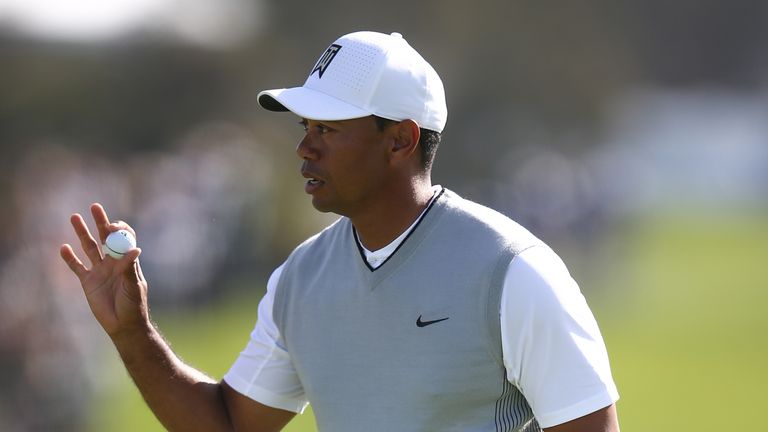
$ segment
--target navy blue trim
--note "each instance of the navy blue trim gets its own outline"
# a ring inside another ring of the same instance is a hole
[[[431,201],[425,211],[423,212],[413,228],[406,236],[393,252],[376,268],[372,267],[367,260],[360,240],[355,228],[351,223],[353,233],[360,256],[362,260],[368,269],[373,272],[382,267],[396,254],[416,230],[437,201],[445,193],[445,188],[442,188]]]

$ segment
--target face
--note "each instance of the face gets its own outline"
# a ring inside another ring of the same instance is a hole
[[[388,173],[388,132],[379,130],[373,117],[339,121],[322,121],[303,119],[301,123],[306,132],[296,149],[298,156],[304,160],[301,171],[306,180],[305,191],[312,196],[313,206],[321,212],[332,212],[350,217],[361,212],[372,209],[387,183]]]

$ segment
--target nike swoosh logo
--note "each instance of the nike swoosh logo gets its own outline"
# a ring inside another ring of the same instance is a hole
[[[450,318],[449,317],[428,321],[422,321],[422,317],[421,315],[417,318],[416,323],[417,327],[423,327],[443,321],[447,320]]]

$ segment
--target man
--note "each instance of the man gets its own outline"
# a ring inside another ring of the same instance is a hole
[[[314,208],[343,216],[336,222],[298,247],[270,277],[251,341],[220,383],[179,361],[150,322],[146,299],[147,285],[137,260],[140,250],[133,249],[120,260],[104,258],[80,215],[73,215],[72,224],[92,265],[88,270],[67,244],[60,254],[80,280],[93,313],[114,342],[126,366],[150,407],[167,429],[277,431],[311,402],[321,431],[619,431],[614,402],[618,399],[601,335],[581,293],[560,259],[543,243],[510,219],[431,183],[431,165],[447,116],[442,82],[431,66],[398,34],[359,32],[340,37],[322,54],[302,87],[261,92],[259,102],[265,109],[297,113],[307,133],[296,148]],[[110,223],[102,206],[91,206],[101,243],[112,230],[132,229],[123,222]]]

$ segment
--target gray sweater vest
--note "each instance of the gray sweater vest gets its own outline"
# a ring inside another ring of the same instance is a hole
[[[445,189],[396,252],[378,269],[372,270],[361,255],[350,220],[343,218],[302,244],[288,257],[275,294],[274,315],[283,343],[290,354],[316,418],[319,429],[324,432],[367,431],[540,431],[525,398],[506,379],[502,361],[499,313],[501,289],[509,262],[517,253],[541,242],[518,224],[495,211],[463,199]]]

